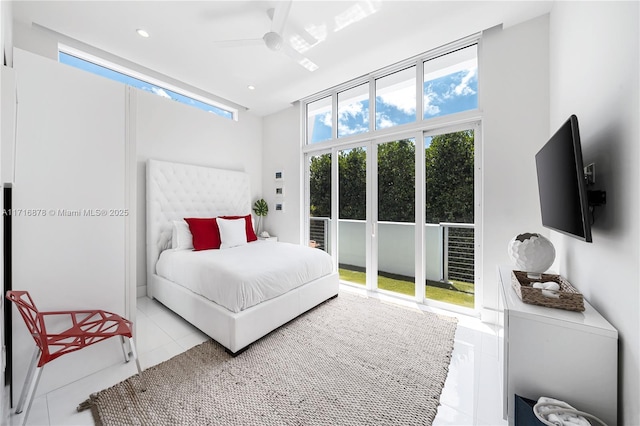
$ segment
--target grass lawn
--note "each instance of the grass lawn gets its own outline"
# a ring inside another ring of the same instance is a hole
[[[427,298],[470,308],[474,308],[474,284],[455,281],[449,285],[428,281],[426,288],[426,296]],[[385,290],[407,295],[413,296],[415,291],[413,282],[381,276],[378,276],[378,288]],[[364,272],[350,270],[339,268],[340,279],[354,284],[365,285],[366,279]]]

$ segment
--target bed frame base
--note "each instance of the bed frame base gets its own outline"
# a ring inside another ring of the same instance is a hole
[[[235,352],[230,351],[228,348],[225,348],[225,352],[233,357],[235,357],[239,355],[248,349],[251,345],[251,343],[243,348]],[[279,328],[293,321],[304,314],[305,312],[301,313],[301,314],[278,327],[260,338],[256,340],[259,340],[265,337],[275,331]],[[336,294],[321,302],[313,308],[310,310],[314,309],[323,304],[338,297],[338,295]]]
[[[226,348],[231,355],[236,356],[250,344],[323,302],[338,295],[339,273],[335,272],[305,284],[282,295],[237,313],[231,311],[183,287],[177,285],[155,274],[151,280],[153,297]]]

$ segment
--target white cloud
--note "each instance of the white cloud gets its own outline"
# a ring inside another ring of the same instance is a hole
[[[377,128],[380,129],[396,126],[399,123],[397,123],[392,120],[386,115],[384,115],[380,113],[376,114],[377,118],[376,119]]]
[[[429,86],[428,91],[423,98],[423,106],[425,114],[431,116],[436,115],[440,113],[440,109],[438,105],[434,105],[433,102],[438,100],[438,95],[431,90],[431,86]]]
[[[471,95],[476,93],[469,85],[469,81],[474,77],[476,73],[476,68],[467,70],[467,74],[462,78],[460,83],[454,88],[453,92],[458,96],[465,95]]]
[[[449,90],[442,94],[443,99],[449,99],[455,97],[472,95],[476,93],[476,91],[470,87],[469,83],[476,74],[476,69],[473,68],[465,70],[466,74],[461,78],[459,84],[452,83]],[[458,78],[459,76],[457,75],[453,78]],[[461,70],[460,74],[463,72]]]
[[[392,91],[388,93],[376,96],[384,104],[394,107],[408,115],[415,115],[415,86],[413,87],[405,87],[401,89]]]
[[[332,119],[330,111],[321,115],[321,120],[322,124],[330,128],[332,127]]]
[[[356,102],[345,105],[341,105],[339,108],[339,121],[342,120],[347,119],[347,116],[354,118],[359,115],[363,115],[363,103],[359,102]]]
[[[345,136],[362,133],[368,131],[368,124],[367,126],[363,125],[356,125],[355,127],[347,125],[347,123],[339,122],[338,127],[338,135],[341,136]]]
[[[369,113],[367,108],[365,108],[363,102],[353,102],[339,107],[338,124],[338,135],[344,136],[361,133],[368,131]]]
[[[155,94],[166,98],[171,99],[171,96],[164,90],[160,88],[156,87],[151,87],[151,91]]]

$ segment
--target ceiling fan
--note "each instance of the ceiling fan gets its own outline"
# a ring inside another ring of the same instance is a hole
[[[258,45],[264,45],[272,51],[281,52],[295,61],[300,65],[310,71],[315,71],[319,67],[284,40],[282,35],[287,22],[292,2],[292,0],[279,1],[275,9],[269,9],[267,12],[272,21],[270,31],[264,34],[262,38],[244,39],[216,41],[214,43],[219,46],[224,47],[228,47]],[[301,30],[301,37],[306,40],[309,44],[313,44],[318,41],[305,30]]]

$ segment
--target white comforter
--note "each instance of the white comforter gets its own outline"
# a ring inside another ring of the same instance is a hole
[[[315,279],[331,273],[333,269],[332,258],[320,249],[280,242],[256,241],[245,245],[228,249],[195,251],[187,250],[165,250],[161,255],[156,266],[157,274],[184,287],[234,312],[240,311],[275,297]]]

